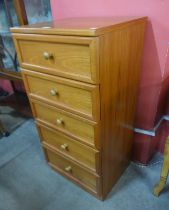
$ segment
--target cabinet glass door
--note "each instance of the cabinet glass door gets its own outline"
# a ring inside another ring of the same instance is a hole
[[[11,34],[9,30],[10,27],[14,26],[18,26],[18,23],[14,5],[13,4],[13,0],[0,0],[0,68],[6,69],[14,71],[18,71],[18,67],[17,62],[15,50],[12,39]]]
[[[24,0],[25,7],[28,20],[28,23],[31,24],[39,22],[51,21],[52,17],[51,13],[50,0]]]
[[[0,71],[6,69],[6,70],[15,71],[19,71],[19,68],[15,50],[9,28],[15,26],[19,26],[18,21],[14,3],[16,1],[10,0],[0,0]],[[24,4],[29,25],[30,24],[40,22],[49,21],[52,19],[51,12],[50,4],[50,0],[22,0]]]

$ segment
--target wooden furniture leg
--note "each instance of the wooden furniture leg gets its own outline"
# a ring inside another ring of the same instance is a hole
[[[160,196],[159,195],[164,188],[166,184],[169,171],[169,138],[168,136],[165,146],[164,157],[161,173],[160,180],[158,184],[156,185],[155,185],[153,194],[156,196]]]

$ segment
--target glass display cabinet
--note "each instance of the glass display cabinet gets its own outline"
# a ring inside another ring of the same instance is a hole
[[[28,23],[31,24],[39,22],[51,21],[52,18],[51,13],[50,0],[24,0],[24,3],[28,20]]]
[[[5,72],[6,69],[7,73],[9,71],[13,71],[17,72],[18,71],[18,67],[17,62],[16,55],[9,28],[13,26],[18,26],[18,20],[16,14],[15,8],[12,0],[9,1],[5,0],[0,0],[0,67],[1,71]]]
[[[20,69],[19,68],[16,54],[11,35],[10,31],[10,27],[22,25],[27,24],[37,23],[38,22],[49,21],[52,19],[51,12],[50,4],[50,0],[0,0],[0,78],[3,78],[7,76],[11,78],[20,79],[21,79],[20,73]]]

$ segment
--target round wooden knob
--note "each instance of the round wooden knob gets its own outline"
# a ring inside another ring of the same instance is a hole
[[[63,118],[62,120],[61,118],[56,120],[57,125],[61,125],[64,124]]]
[[[53,57],[52,53],[46,52],[45,53],[44,51],[43,56],[46,60],[52,59]]]
[[[67,166],[66,168],[65,166],[65,171],[67,172],[71,172],[72,171],[72,167],[71,166]]]
[[[68,145],[67,144],[63,144],[59,147],[64,150],[68,150]]]
[[[51,95],[54,96],[58,95],[58,91],[53,89],[51,89],[50,92]]]

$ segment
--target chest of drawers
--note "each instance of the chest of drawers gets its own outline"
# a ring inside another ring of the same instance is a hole
[[[30,102],[41,140],[42,146],[47,160],[51,167],[61,174],[77,184],[100,199],[104,199],[125,169],[129,163],[130,159],[133,137],[133,128],[139,77],[140,64],[146,19],[145,17],[134,18],[126,17],[114,17],[110,18],[78,18],[59,20],[52,22],[19,27],[11,29],[21,68],[25,86]]]

